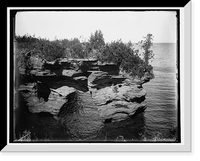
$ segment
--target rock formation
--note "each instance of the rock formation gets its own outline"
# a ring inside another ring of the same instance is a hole
[[[43,93],[45,93],[49,92],[49,94],[47,100],[46,100],[43,98],[38,97],[38,93],[41,92],[36,88],[35,87],[35,83],[28,83],[26,86],[22,85],[19,88],[19,90],[26,101],[30,112],[35,113],[47,112],[53,114],[51,115],[57,116],[60,111],[60,109],[66,102],[66,96],[71,93],[75,91],[76,90],[72,87],[64,86],[60,88],[53,90],[55,89],[49,89],[46,87],[44,88],[43,86]],[[36,85],[37,87],[37,84]],[[44,91],[45,90],[47,91]]]
[[[113,82],[112,76],[105,72],[94,72],[89,76],[88,81],[89,90],[90,90],[92,98],[96,105],[97,105],[100,116],[104,121],[108,120],[117,121],[125,119],[130,116],[134,114],[138,109],[145,109],[146,103],[145,101],[146,91],[142,88],[136,84],[131,84],[127,85],[126,80],[125,78],[124,81],[119,77],[117,77],[121,80],[117,82],[115,77],[114,81]]]
[[[68,96],[78,92],[77,96],[82,102],[80,107],[84,109],[82,114],[90,116],[95,115],[97,119],[104,123],[123,120],[135,114],[139,110],[145,110],[146,106],[145,97],[147,92],[142,88],[141,84],[149,81],[150,77],[147,75],[140,80],[133,80],[120,74],[118,65],[112,64],[101,64],[96,60],[79,59],[73,60],[61,59],[54,62],[45,62],[42,67],[33,69],[30,73],[30,82],[20,85],[19,90],[22,94],[30,112],[35,113],[47,112],[50,113],[56,117],[64,117],[64,115],[68,115],[65,110],[69,107],[73,108],[73,103],[69,100]]]

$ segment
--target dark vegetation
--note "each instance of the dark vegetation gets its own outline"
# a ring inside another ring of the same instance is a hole
[[[67,39],[60,40],[56,39],[53,41],[41,38],[35,38],[35,36],[26,35],[22,36],[15,36],[16,44],[16,48],[15,52],[16,60],[16,69],[21,68],[25,70],[25,74],[29,74],[30,70],[34,67],[30,60],[30,56],[34,55],[45,60],[50,61],[54,61],[59,58],[74,58],[72,59],[81,58],[88,59],[93,58],[97,59],[103,63],[114,63],[119,65],[121,70],[129,74],[134,77],[142,78],[145,73],[152,73],[153,66],[149,65],[149,60],[153,58],[153,53],[150,49],[152,45],[153,38],[152,34],[148,34],[144,39],[138,43],[143,51],[143,55],[141,57],[139,54],[139,50],[134,50],[132,42],[125,43],[120,40],[117,40],[110,43],[105,43],[103,36],[103,34],[99,29],[93,35],[92,33],[88,41],[81,42],[78,38],[74,38],[69,40]]]

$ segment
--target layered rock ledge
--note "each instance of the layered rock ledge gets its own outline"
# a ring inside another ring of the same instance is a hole
[[[101,64],[96,60],[78,59],[74,60],[61,59],[53,62],[45,62],[40,66],[30,71],[30,81],[19,86],[19,90],[22,94],[30,112],[35,113],[47,112],[50,113],[56,117],[60,116],[61,109],[66,108],[69,104],[68,95],[78,92],[82,94],[76,95],[82,100],[82,107],[86,109],[90,109],[93,108],[93,110],[89,110],[91,115],[95,110],[95,113],[102,122],[106,123],[123,120],[134,115],[138,111],[145,110],[146,106],[145,97],[147,92],[143,89],[142,84],[150,80],[150,77],[147,75],[141,79],[132,79],[121,74],[119,67],[115,64]],[[92,108],[88,108],[89,104],[93,104]]]

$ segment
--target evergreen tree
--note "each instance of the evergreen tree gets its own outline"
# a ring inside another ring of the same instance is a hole
[[[149,60],[154,58],[153,50],[150,49],[153,44],[153,35],[151,34],[147,34],[146,38],[145,36],[143,41],[142,39],[139,43],[140,44],[142,49],[144,50],[143,54],[145,63],[147,65],[149,64]]]

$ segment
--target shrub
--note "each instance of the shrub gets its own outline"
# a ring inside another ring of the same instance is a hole
[[[71,58],[84,58],[85,56],[84,55],[84,51],[83,47],[81,43],[77,43],[79,44],[76,44],[70,47],[69,51],[70,51]]]
[[[112,42],[109,44],[107,43],[104,48],[104,50],[101,56],[100,62],[116,63],[119,67],[120,65],[121,70],[126,72],[130,74],[132,76],[138,76],[139,78],[143,77],[145,72],[146,66],[144,62],[145,61],[141,59],[138,54],[138,50],[134,50],[132,43],[130,43],[130,42],[126,44],[124,43],[120,40]]]
[[[28,75],[30,74],[30,70],[34,69],[33,68],[33,64],[30,59],[31,53],[31,51],[28,51],[24,49],[18,50],[20,49],[16,49],[15,60],[16,69],[19,73]]]
[[[32,37],[32,36],[25,35],[23,36],[17,36],[15,37],[17,45],[17,50],[18,48],[19,52],[18,54],[23,53],[26,51],[25,53],[31,51],[33,51],[42,58],[44,58],[49,61],[52,61],[58,58],[64,57],[65,55],[65,49],[61,43],[57,40],[53,41],[51,41],[44,39]]]
[[[138,55],[138,51],[133,48],[132,42],[124,43],[120,40],[114,41],[110,43],[105,44],[103,34],[99,29],[93,34],[92,33],[88,41],[82,42],[77,38],[69,40],[68,39],[51,41],[26,35],[22,36],[16,36],[17,45],[18,47],[16,53],[17,66],[25,69],[26,73],[27,73],[32,69],[32,65],[27,56],[26,53],[33,51],[33,53],[37,55],[41,58],[45,59],[48,61],[53,61],[59,58],[65,57],[70,58],[97,58],[100,62],[115,63],[120,67],[122,71],[129,73],[130,75],[134,77],[136,76],[140,78],[144,76],[145,72],[152,74],[153,67],[148,63],[150,59],[152,59],[154,55],[152,50],[150,50],[152,45],[153,35],[148,33],[144,40],[140,41],[139,43],[144,51],[143,54],[143,59]]]

